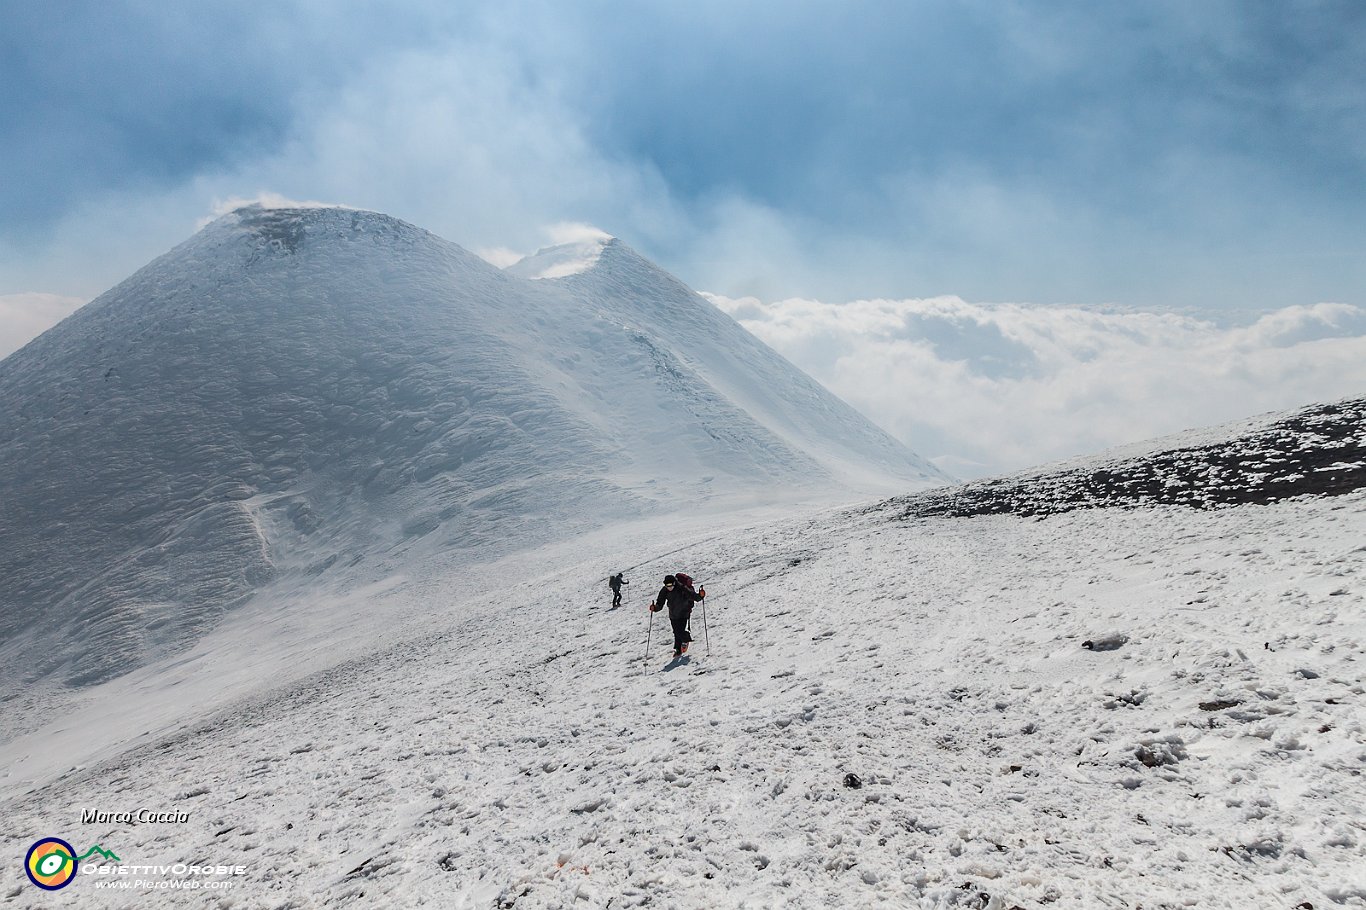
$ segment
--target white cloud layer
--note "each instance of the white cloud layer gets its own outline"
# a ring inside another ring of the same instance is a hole
[[[9,295],[0,295],[0,359],[6,357],[83,305],[86,301],[79,298],[43,293],[22,293]]]
[[[1088,308],[968,303],[956,297],[897,300],[862,300],[837,305],[799,298],[775,302],[707,295],[718,307],[913,448],[963,478],[1000,473],[1197,427],[1366,392],[1366,308],[1334,303],[1286,307],[1232,326],[1169,312],[1104,311]]]
[[[585,134],[578,116],[554,86],[529,80],[515,55],[485,45],[406,53],[376,59],[326,96],[301,99],[289,140],[275,151],[202,173],[159,192],[109,192],[76,207],[54,228],[52,241],[32,250],[0,237],[0,293],[34,287],[94,297],[222,213],[254,201],[269,205],[318,205],[297,200],[327,200],[397,216],[506,265],[511,252],[611,233],[631,236],[636,246],[649,237],[686,238],[692,235],[663,181],[648,163],[606,157]]]

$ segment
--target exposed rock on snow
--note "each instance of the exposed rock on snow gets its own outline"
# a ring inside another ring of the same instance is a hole
[[[1340,495],[1366,487],[1366,398],[1321,405],[1241,424],[1232,431],[1202,430],[1061,465],[917,495],[895,501],[907,516],[1011,514],[1043,516],[1076,509],[1115,506],[1127,508],[1166,504],[1203,508],[1241,504],[1264,504],[1303,495]],[[1153,450],[1133,455],[1135,448]]]
[[[1115,631],[1105,633],[1083,641],[1082,647],[1088,650],[1097,651],[1110,651],[1119,649],[1128,642],[1128,636],[1124,633]]]

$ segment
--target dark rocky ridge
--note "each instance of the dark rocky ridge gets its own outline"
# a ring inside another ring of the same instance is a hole
[[[877,508],[896,511],[899,518],[1009,514],[1039,516],[1087,508],[1177,505],[1198,509],[1247,504],[1265,504],[1304,495],[1334,496],[1366,488],[1366,397],[1312,406],[1215,443],[1178,447],[1123,460],[1095,460],[1078,467],[989,479],[890,500]]]

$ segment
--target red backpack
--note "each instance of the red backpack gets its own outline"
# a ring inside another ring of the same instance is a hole
[[[695,592],[693,582],[690,576],[686,574],[676,572],[674,575],[676,582],[690,592]]]

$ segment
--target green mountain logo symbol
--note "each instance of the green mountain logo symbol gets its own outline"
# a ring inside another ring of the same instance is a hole
[[[104,849],[97,844],[92,846],[81,856],[76,859],[79,861],[84,861],[93,855],[97,854],[104,859],[114,862],[121,862],[120,858],[112,852]]]

